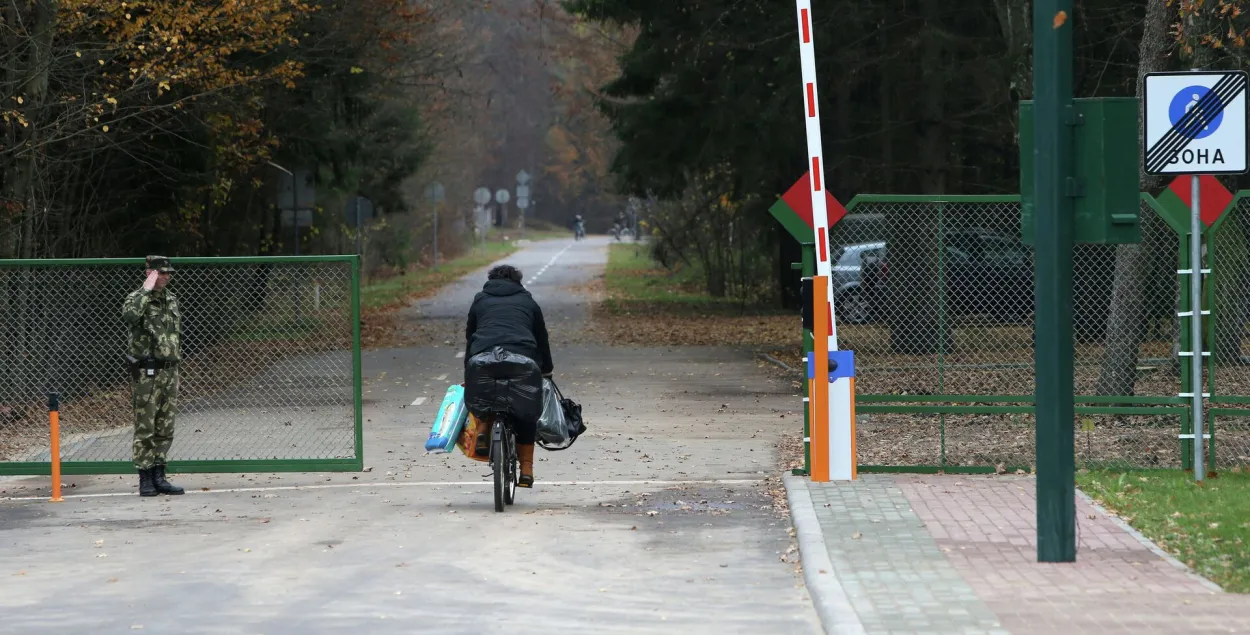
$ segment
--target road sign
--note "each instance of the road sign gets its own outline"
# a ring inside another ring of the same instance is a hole
[[[1157,198],[1162,208],[1162,216],[1169,225],[1179,233],[1183,235],[1190,231],[1190,219],[1193,196],[1191,177],[1182,176],[1177,178]],[[1234,197],[1232,193],[1220,183],[1216,177],[1208,175],[1199,176],[1199,218],[1208,229],[1224,214]]]
[[[1153,72],[1146,75],[1143,96],[1145,111],[1143,150],[1146,172],[1150,174],[1238,174],[1247,172],[1247,122],[1246,93],[1248,74],[1244,71]]]
[[[312,221],[313,215],[311,209],[299,209],[297,217],[294,209],[281,210],[281,222],[282,226],[289,227],[297,220],[300,227],[308,227],[312,226]]]
[[[529,183],[532,177],[523,169],[519,171],[516,177],[517,183],[523,185]]]
[[[799,243],[811,244],[815,242],[815,231],[810,193],[810,171],[794,184],[769,211]],[[847,213],[844,207],[826,189],[825,196],[828,224],[831,227],[841,220]]]
[[[530,199],[526,196],[518,196],[516,203],[518,208],[524,210],[528,208],[530,203]]]
[[[312,209],[316,202],[316,187],[311,169],[293,169],[293,173],[280,180],[277,191],[277,207],[282,210],[290,210],[296,208],[306,211]]]
[[[445,188],[440,182],[434,182],[427,186],[425,193],[427,200],[433,203],[437,203],[442,202],[445,198]]]
[[[518,199],[524,198],[528,198],[530,194],[530,190],[529,185],[519,184],[516,189],[516,195]]]
[[[357,213],[359,210],[359,218],[362,223],[371,219],[374,217],[374,207],[370,199],[362,196],[354,196],[344,205],[344,215],[347,225],[352,228],[357,228]]]
[[[505,204],[509,202],[510,198],[510,194],[508,190],[504,189],[498,189],[495,194],[495,199],[497,203],[501,204]]]
[[[485,205],[490,202],[492,197],[491,192],[487,187],[480,187],[475,190],[474,197],[475,202],[481,205]]]

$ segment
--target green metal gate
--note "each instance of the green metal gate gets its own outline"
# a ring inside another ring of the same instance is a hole
[[[1032,470],[1035,457],[1034,425],[1032,248],[1019,242],[1020,204],[1018,196],[929,196],[859,195],[847,205],[848,215],[833,228],[830,239],[834,255],[859,253],[860,270],[834,268],[840,347],[857,351],[857,446],[864,471],[919,471],[978,472]],[[1077,245],[1074,266],[1076,461],[1080,467],[1190,468],[1193,442],[1177,437],[1192,430],[1188,360],[1175,352],[1188,349],[1187,333],[1177,327],[1176,312],[1189,310],[1186,293],[1180,293],[1177,271],[1190,267],[1186,230],[1150,195],[1142,195],[1142,219],[1153,230],[1137,245]],[[1214,272],[1205,297],[1214,306],[1208,328],[1210,416],[1216,423],[1211,445],[1216,468],[1250,465],[1250,350],[1245,333],[1250,304],[1250,194],[1243,192],[1209,234],[1208,265]]]
[[[176,272],[169,287],[179,298],[184,328],[184,356],[170,469],[179,472],[358,471],[363,467],[359,276],[357,256],[311,256],[255,258],[173,258]],[[137,259],[0,260],[0,475],[34,475],[50,473],[47,395],[56,392],[60,398],[62,471],[66,474],[131,473],[132,413],[130,381],[122,356],[126,349],[127,327],[121,320],[121,301],[143,281],[144,260]]]

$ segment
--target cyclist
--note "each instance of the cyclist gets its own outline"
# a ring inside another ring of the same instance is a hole
[[[490,269],[483,289],[475,297],[468,314],[465,361],[466,371],[474,356],[501,348],[509,353],[527,358],[538,372],[523,381],[531,385],[536,398],[537,412],[512,413],[517,445],[517,456],[521,473],[517,483],[519,487],[533,487],[533,458],[538,418],[542,411],[542,377],[551,377],[553,366],[546,326],[541,309],[521,283],[523,275],[518,268],[504,264]],[[466,403],[470,400],[466,393]]]

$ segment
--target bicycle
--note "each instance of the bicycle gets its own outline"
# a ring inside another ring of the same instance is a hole
[[[479,436],[475,452],[480,456],[487,452],[493,475],[495,512],[503,512],[506,505],[514,505],[518,479],[518,467],[519,463],[516,451],[516,442],[512,422],[506,414],[497,413],[486,416],[481,421],[490,425],[489,448],[482,448],[480,444],[483,438]]]

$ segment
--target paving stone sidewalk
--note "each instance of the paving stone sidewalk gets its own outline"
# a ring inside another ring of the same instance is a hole
[[[1083,498],[1077,497],[1078,549],[1076,564],[1036,563],[1034,480],[1019,476],[934,476],[869,474],[852,483],[813,484],[799,477],[786,477],[794,522],[799,535],[806,580],[828,632],[872,635],[901,633],[982,634],[1035,634],[1250,633],[1250,596],[1225,593],[1188,570]]]

